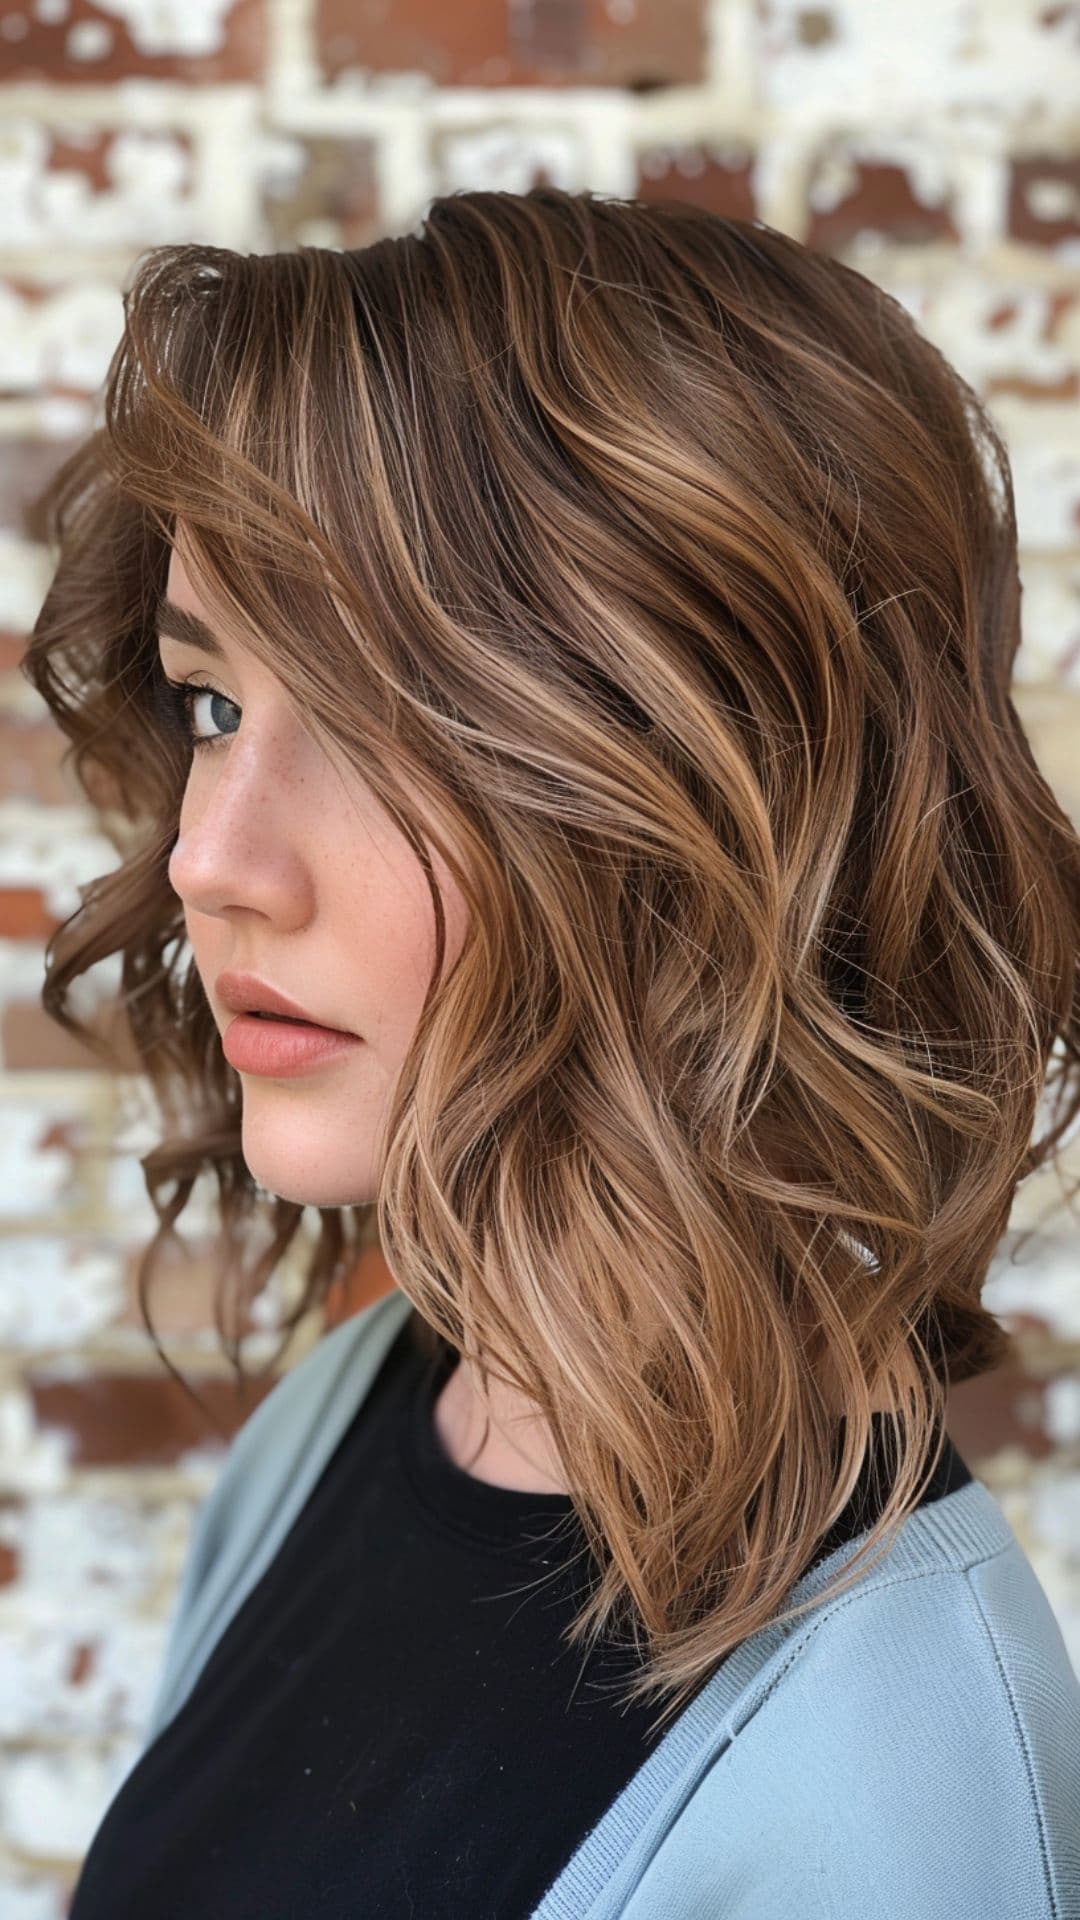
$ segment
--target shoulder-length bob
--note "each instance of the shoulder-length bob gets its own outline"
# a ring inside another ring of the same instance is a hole
[[[410,839],[432,885],[438,962],[386,1128],[377,1200],[320,1214],[290,1331],[377,1236],[391,1274],[429,1328],[534,1402],[550,1426],[599,1577],[568,1641],[628,1622],[647,1657],[627,1696],[663,1695],[673,1715],[734,1645],[772,1619],[854,1490],[882,1394],[897,1467],[885,1509],[829,1599],[883,1557],[939,1459],[948,1386],[1001,1363],[1010,1339],[979,1297],[1019,1181],[1056,1149],[1077,1110],[1079,840],[1035,763],[1008,690],[1020,632],[1016,529],[1008,455],[979,400],[897,303],[866,277],[762,224],[547,186],[436,197],[417,230],[357,249],[244,254],[207,245],[160,246],[137,262],[98,427],[37,502],[59,560],[23,668],[70,739],[83,791],[123,831],[122,859],[49,941],[43,1005],[66,1028],[90,1037],[65,1002],[77,975],[118,952],[128,1024],[168,1135],[141,1161],[159,1225],[140,1266],[140,1289],[203,1169],[216,1174],[225,1240],[240,1258],[263,1216],[272,1238],[248,1278],[257,1291],[291,1243],[305,1209],[258,1190],[242,1160],[238,1077],[225,1061],[166,872],[191,751],[165,717],[153,627],[175,533],[328,750],[343,753]],[[471,935],[445,980],[442,911],[427,856],[432,820],[471,910]],[[1037,1107],[1055,1065],[1056,1123],[1033,1144]]]

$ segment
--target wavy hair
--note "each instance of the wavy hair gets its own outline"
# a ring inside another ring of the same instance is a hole
[[[289,1249],[305,1209],[259,1190],[242,1161],[239,1076],[226,1064],[167,873],[191,753],[160,687],[154,618],[179,528],[201,573],[329,751],[345,755],[412,843],[433,891],[437,965],[386,1124],[377,1200],[320,1214],[286,1337],[377,1237],[391,1275],[433,1335],[527,1396],[549,1425],[597,1576],[569,1642],[628,1623],[645,1658],[627,1696],[662,1695],[673,1715],[736,1644],[773,1619],[851,1495],[872,1437],[871,1395],[884,1395],[897,1465],[883,1512],[828,1600],[880,1559],[938,1463],[948,1387],[1002,1362],[1011,1340],[979,1295],[1018,1183],[1056,1149],[1077,1110],[1079,840],[1035,763],[1008,690],[1020,633],[1017,540],[1009,459],[980,401],[893,298],[857,272],[760,223],[549,186],[436,197],[416,230],[360,248],[251,254],[200,244],[162,245],[136,262],[99,425],[38,499],[58,560],[23,665],[73,747],[77,777],[123,854],[48,942],[45,1010],[100,1048],[66,1001],[77,975],[117,953],[130,1038],[161,1106],[163,1139],[140,1161],[159,1224],[139,1267],[139,1298],[201,1172],[216,1177],[229,1284],[249,1301]],[[471,932],[448,977],[431,837],[467,896]],[[1057,1092],[1044,1137],[1033,1140],[1040,1097]],[[245,1270],[261,1220],[270,1243]]]

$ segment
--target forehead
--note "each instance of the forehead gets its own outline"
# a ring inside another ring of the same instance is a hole
[[[196,611],[203,611],[203,605],[198,589],[192,576],[188,571],[180,545],[175,540],[171,547],[166,587],[166,596],[175,603]]]

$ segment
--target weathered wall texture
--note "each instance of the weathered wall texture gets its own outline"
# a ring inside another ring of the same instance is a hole
[[[108,1074],[46,1021],[37,1005],[43,943],[84,882],[114,861],[59,764],[61,739],[15,668],[49,574],[49,555],[30,535],[24,507],[56,462],[94,423],[95,401],[121,327],[121,288],[137,253],[159,242],[194,239],[259,251],[305,242],[346,246],[414,224],[431,194],[467,185],[524,189],[542,176],[571,189],[687,197],[722,212],[759,217],[846,259],[894,291],[988,401],[1012,451],[1021,535],[1025,631],[1016,694],[1038,761],[1074,818],[1080,818],[1080,126],[1080,6],[1027,0],[851,0],[810,7],[776,0],[524,0],[235,0],[2,0],[0,7],[0,1455],[0,1909],[8,1920],[56,1920],[99,1814],[130,1764],[162,1651],[164,1623],[195,1503],[211,1483],[221,1453],[152,1352],[133,1295],[134,1256],[153,1223],[134,1156],[151,1141],[138,1078]],[[1080,1667],[1080,1296],[1077,1230],[1050,1175],[1021,1194],[986,1299],[1020,1335],[1017,1364],[955,1391],[950,1430],[1023,1538]],[[229,1419],[234,1416],[210,1317],[210,1263],[197,1257],[158,1294],[155,1320],[173,1358]],[[360,1277],[348,1311],[387,1284],[377,1261]],[[1018,1232],[1040,1223],[1019,1264],[1009,1259]]]

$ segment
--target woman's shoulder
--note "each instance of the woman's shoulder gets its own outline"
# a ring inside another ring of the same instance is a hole
[[[741,1649],[745,1684],[728,1704],[727,1740],[689,1822],[726,1833],[722,1873],[733,1920],[765,1920],[797,1908],[804,1917],[872,1912],[886,1920],[995,1920],[1058,1920],[1080,1912],[1080,1686],[1058,1620],[1022,1546],[986,1486],[977,1480],[906,1518],[894,1558],[799,1620],[755,1665],[751,1642]]]
[[[301,1358],[284,1370],[269,1391],[232,1438],[229,1453],[253,1450],[252,1433],[260,1443],[265,1432],[304,1418],[309,1412],[322,1411],[344,1398],[358,1403],[406,1319],[414,1312],[411,1302],[395,1286],[318,1337]]]

